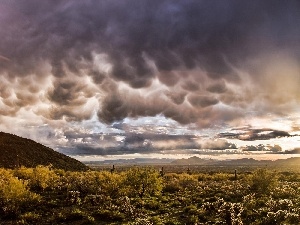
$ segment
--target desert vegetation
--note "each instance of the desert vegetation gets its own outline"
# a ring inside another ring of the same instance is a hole
[[[0,169],[0,224],[146,224],[229,224],[233,225],[250,224],[300,224],[300,177],[298,172],[280,172],[263,168],[257,169],[251,172],[240,172],[237,177],[231,172],[213,171],[189,172],[163,172],[151,167],[133,167],[122,170],[102,171],[93,170],[78,172],[65,171],[61,169],[55,169],[50,166],[38,166],[34,168]]]

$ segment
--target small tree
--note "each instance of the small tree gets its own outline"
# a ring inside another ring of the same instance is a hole
[[[249,181],[250,186],[250,190],[258,194],[268,194],[276,187],[277,183],[277,174],[274,172],[269,171],[265,169],[259,169],[255,171],[254,172],[250,178]]]
[[[145,196],[149,196],[157,194],[161,192],[162,188],[162,179],[157,171],[151,168],[140,168],[134,167],[127,171],[125,175],[125,185],[129,188],[127,193],[131,196],[139,196],[141,199]]]

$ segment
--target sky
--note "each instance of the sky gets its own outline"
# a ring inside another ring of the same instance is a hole
[[[266,158],[292,156],[300,152],[300,3],[296,0],[283,1],[255,0],[250,1],[230,0],[219,1],[215,0],[87,0],[83,1],[59,0],[1,0],[0,8],[0,131],[12,133],[35,140],[58,151],[82,160],[138,157],[161,158],[188,157],[192,155],[220,158],[259,155]]]

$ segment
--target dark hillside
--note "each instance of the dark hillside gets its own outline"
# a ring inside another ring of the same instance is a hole
[[[36,142],[32,140],[24,138],[11,134],[0,132],[0,167],[9,168],[15,168],[16,166],[35,167],[38,165],[47,165],[51,164],[55,168],[67,170],[78,171],[86,170],[87,168],[85,165],[77,160],[57,152],[50,148]]]

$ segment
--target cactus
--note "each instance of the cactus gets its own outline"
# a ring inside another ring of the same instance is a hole
[[[115,166],[113,165],[112,169],[110,171],[111,173],[115,172]]]
[[[163,166],[159,172],[161,177],[163,177],[165,175],[164,168]]]
[[[188,166],[187,173],[188,174],[190,175],[191,173],[191,171],[189,167]]]

